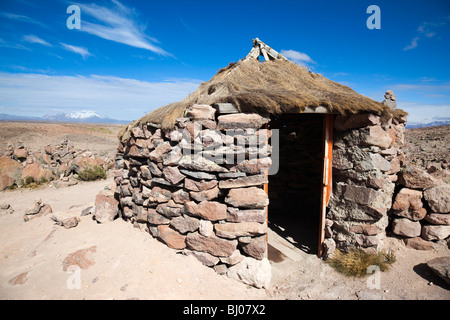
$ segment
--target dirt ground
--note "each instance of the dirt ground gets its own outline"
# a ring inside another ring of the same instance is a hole
[[[77,227],[69,229],[56,225],[47,215],[24,222],[23,217],[25,211],[37,198],[52,206],[53,212],[64,212],[70,210],[80,210],[94,203],[96,194],[114,181],[110,176],[107,180],[80,183],[74,186],[58,189],[47,186],[37,190],[21,189],[0,193],[0,203],[10,203],[15,213],[0,217],[0,299],[155,299],[270,300],[275,299],[314,300],[318,299],[341,300],[372,299],[399,300],[450,300],[450,288],[427,268],[425,263],[433,258],[450,255],[450,251],[444,242],[437,244],[434,250],[422,251],[406,248],[401,240],[387,237],[385,246],[393,251],[398,259],[389,270],[362,278],[346,277],[338,273],[323,261],[315,256],[288,244],[271,229],[269,233],[269,244],[274,248],[279,248],[283,253],[271,250],[272,280],[268,289],[257,289],[216,273],[213,269],[204,266],[192,256],[185,256],[159,242],[146,233],[120,219],[104,224],[95,223],[91,215],[83,216]],[[115,127],[109,133],[106,126],[76,125],[41,125],[37,128],[29,124],[15,128],[17,135],[9,135],[13,128],[6,129],[1,123],[0,142],[20,139],[33,150],[68,138],[93,152],[101,150],[114,153],[117,146]],[[95,247],[92,265],[85,269],[63,271],[63,261],[72,252]]]

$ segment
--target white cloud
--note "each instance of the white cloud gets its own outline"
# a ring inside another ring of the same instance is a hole
[[[86,49],[87,48],[70,45],[64,43],[60,43],[63,47],[65,50],[73,52],[81,55],[83,58],[84,59],[87,57],[93,55]]]
[[[315,62],[306,54],[298,51],[292,50],[281,50],[280,53],[287,58],[291,60],[295,63],[303,66],[307,66],[310,64],[314,64]]]
[[[112,0],[114,8],[101,7],[96,4],[77,4],[80,8],[83,16],[80,30],[86,32],[104,39],[147,50],[163,56],[172,56],[160,47],[154,44],[159,42],[154,38],[150,37],[144,33],[145,27],[136,23],[137,17],[135,10],[125,6],[116,0]],[[86,20],[86,16],[93,18],[103,24],[93,23]]]
[[[410,44],[403,49],[405,51],[413,49],[417,47],[418,45],[418,43],[419,37],[414,37],[416,38],[413,38]]]
[[[429,123],[434,121],[438,118],[450,118],[450,105],[442,104],[438,105],[418,103],[419,102],[402,102],[399,107],[409,113],[407,117],[408,123]]]
[[[46,25],[34,19],[27,16],[21,15],[5,12],[0,12],[0,16],[5,18],[17,21],[29,23],[41,26],[42,27],[47,27]]]
[[[196,90],[202,81],[193,79],[174,79],[170,81],[152,82],[109,76],[98,75],[84,76],[51,76],[42,74],[24,73],[12,73],[0,72],[0,105],[5,107],[5,113],[24,115],[42,116],[46,114],[55,114],[55,109],[70,112],[74,112],[82,110],[95,110],[99,113],[115,119],[133,120],[141,117],[157,107],[181,100]]]
[[[448,23],[444,21],[439,21],[441,22],[424,22],[417,28],[416,32],[416,36],[412,39],[410,44],[406,46],[403,50],[405,51],[413,49],[417,47],[418,47],[418,41],[423,38],[432,38],[436,37],[437,31],[440,27],[444,26]]]
[[[42,39],[37,36],[33,35],[25,35],[23,38],[24,41],[31,43],[35,43],[40,44],[44,46],[51,47],[52,45],[46,41]]]

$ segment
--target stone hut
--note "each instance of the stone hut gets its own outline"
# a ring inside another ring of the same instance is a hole
[[[326,257],[336,248],[347,250],[352,248],[375,249],[382,248],[393,200],[397,175],[402,165],[406,112],[363,96],[349,88],[325,78],[293,63],[256,38],[247,57],[222,69],[209,81],[201,84],[198,90],[181,101],[161,107],[125,127],[120,134],[120,143],[115,162],[116,195],[120,203],[121,215],[170,247],[195,256],[205,265],[258,287],[267,286],[270,270],[268,259],[268,229],[275,229],[292,237],[309,252]]]

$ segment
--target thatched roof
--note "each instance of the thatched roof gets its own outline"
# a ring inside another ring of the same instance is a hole
[[[183,117],[185,110],[195,104],[233,103],[242,112],[250,112],[274,115],[284,113],[300,113],[304,108],[322,106],[328,108],[330,112],[339,114],[374,113],[380,115],[386,111],[387,107],[381,103],[357,93],[348,87],[328,79],[319,74],[314,73],[286,59],[276,59],[261,63],[258,59],[247,57],[220,70],[209,81],[202,83],[196,91],[181,101],[164,106],[157,109],[129,125],[119,136],[125,138],[124,134],[132,127],[146,123],[158,124],[164,129],[173,128],[177,118]]]

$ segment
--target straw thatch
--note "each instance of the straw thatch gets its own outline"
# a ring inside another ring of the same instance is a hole
[[[314,107],[323,106],[328,108],[332,113],[343,114],[352,114],[369,112],[380,115],[387,111],[387,107],[380,103],[357,93],[350,88],[330,80],[319,74],[312,73],[305,68],[299,66],[288,60],[273,60],[262,63],[255,59],[244,59],[236,63],[233,63],[217,72],[210,81],[202,83],[196,91],[181,101],[164,106],[157,109],[131,124],[120,133],[122,141],[126,139],[129,129],[140,124],[151,123],[157,124],[166,129],[173,128],[176,119],[183,116],[185,110],[195,104],[233,103],[242,112],[250,112],[274,115],[282,113],[299,113],[306,107]]]

